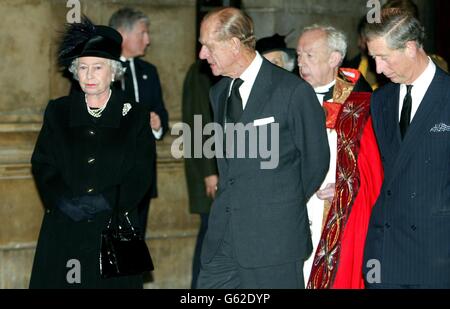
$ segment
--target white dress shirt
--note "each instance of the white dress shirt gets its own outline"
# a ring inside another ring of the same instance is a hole
[[[429,62],[428,65],[424,71],[412,84],[413,86],[411,90],[412,105],[411,108],[411,121],[416,113],[434,77],[436,70],[436,66],[432,60],[428,57]],[[407,91],[405,83],[400,85],[399,108],[399,121],[400,121],[402,106],[403,108],[403,100],[406,95]]]
[[[239,88],[239,92],[241,96],[242,101],[243,109],[245,109],[247,103],[250,95],[251,90],[254,84],[256,78],[262,65],[263,59],[260,54],[256,50],[256,56],[251,63],[247,69],[242,73],[240,77],[243,81],[243,84]],[[228,96],[231,94],[231,91],[234,79],[231,84],[229,89]]]

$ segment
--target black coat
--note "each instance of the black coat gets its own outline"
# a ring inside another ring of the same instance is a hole
[[[216,79],[212,76],[209,66],[206,62],[196,61],[190,68],[186,76],[183,87],[182,106],[182,121],[188,125],[194,131],[194,116],[201,116],[203,126],[213,121],[213,117],[209,97],[209,91],[213,83]],[[203,156],[200,158],[194,158],[194,138],[190,140],[191,151],[190,158],[185,157],[184,163],[189,199],[189,209],[191,213],[209,213],[212,202],[212,199],[206,195],[206,191],[204,179],[208,176],[214,175],[218,175],[217,164],[215,158],[209,159]],[[204,135],[203,142],[205,142],[209,136]]]
[[[144,107],[143,111],[148,112],[154,112],[159,115],[161,122],[163,133],[160,139],[166,134],[169,128],[168,117],[169,117],[163,100],[161,84],[156,66],[139,58],[134,58],[135,71],[139,92],[139,103]],[[133,79],[128,68],[123,76],[123,80],[116,81],[113,85],[113,89],[124,94],[126,102],[135,102],[134,95],[129,97],[128,93],[134,93],[134,91],[122,91],[126,84],[125,79]],[[156,180],[152,184],[152,185],[143,204],[148,204],[150,198],[157,197],[157,185],[156,162],[156,148],[155,150],[153,165],[153,172],[152,179]],[[81,89],[78,82],[74,80],[70,74],[66,74],[70,79],[72,83],[70,93],[71,95],[81,91]]]
[[[31,278],[30,287],[37,288],[70,287],[78,288],[105,287],[142,287],[142,276],[126,277],[115,279],[101,280],[99,272],[99,257],[100,235],[110,216],[110,211],[99,212],[92,220],[75,222],[60,211],[56,206],[61,197],[71,198],[87,194],[101,193],[106,199],[112,208],[130,213],[131,222],[135,223],[137,219],[136,207],[153,182],[153,164],[155,153],[155,142],[149,126],[149,115],[143,111],[141,106],[133,104],[127,114],[123,115],[124,101],[121,94],[113,92],[102,117],[96,119],[88,114],[83,93],[78,93],[49,102],[44,117],[43,126],[39,135],[31,161],[33,174],[46,211],[44,217],[35,256]],[[65,264],[72,259],[77,259],[81,265],[81,284],[68,284],[65,277],[70,269]],[[120,200],[116,206],[115,200],[116,187],[120,185]]]

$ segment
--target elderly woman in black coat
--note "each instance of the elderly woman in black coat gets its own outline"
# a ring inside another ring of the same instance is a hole
[[[152,182],[152,166],[155,143],[149,124],[149,115],[138,105],[124,101],[120,93],[111,90],[111,82],[122,74],[120,59],[122,37],[114,29],[104,26],[95,26],[85,18],[82,23],[68,25],[59,50],[60,65],[68,67],[80,84],[82,92],[50,101],[45,111],[43,125],[31,159],[33,176],[45,208],[45,213],[37,246],[30,283],[30,288],[142,288],[142,275],[102,279],[100,274],[99,259],[101,233],[107,225],[113,212],[127,213],[132,224],[137,225],[137,206]]]

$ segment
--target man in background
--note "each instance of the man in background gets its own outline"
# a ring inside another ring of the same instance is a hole
[[[201,249],[208,226],[208,219],[211,205],[215,196],[218,184],[218,173],[216,159],[202,156],[201,158],[185,157],[184,163],[187,188],[189,199],[189,207],[190,213],[198,214],[200,218],[200,226],[197,237],[194,253],[192,267],[192,275],[191,288],[195,288],[200,270],[200,259]],[[213,122],[213,115],[209,97],[209,91],[213,84],[220,78],[213,76],[207,62],[198,59],[189,69],[183,85],[182,108],[182,121],[191,128],[194,128],[195,122],[195,117],[201,117],[203,126]],[[190,149],[194,149],[194,139],[185,142],[191,143]],[[209,136],[203,135],[203,146]]]
[[[168,113],[164,105],[160,81],[156,67],[152,64],[140,58],[145,55],[146,49],[150,45],[149,26],[150,22],[148,16],[142,12],[133,8],[126,7],[118,10],[110,18],[109,25],[120,33],[123,39],[121,61],[123,62],[126,69],[123,80],[116,82],[115,86],[123,91],[126,99],[142,104],[150,114],[150,125],[154,135],[157,140],[161,140],[168,129]],[[140,228],[144,236],[146,230],[149,207],[151,198],[157,197],[156,162],[156,158],[153,163],[154,169],[154,180],[152,186],[140,204],[139,209]]]

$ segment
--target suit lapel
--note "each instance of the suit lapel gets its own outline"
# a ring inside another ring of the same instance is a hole
[[[388,144],[388,149],[391,153],[388,155],[395,158],[398,154],[400,149],[401,144],[401,140],[399,124],[399,116],[398,112],[399,106],[399,97],[400,85],[396,84],[393,84],[392,94],[386,100],[382,109],[383,111],[384,127],[386,140]]]
[[[214,117],[214,122],[220,125],[223,131],[221,138],[219,138],[217,134],[215,139],[216,149],[216,156],[218,157],[220,149],[218,145],[221,145],[222,149],[222,156],[225,156],[224,142],[225,134],[224,129],[225,131],[225,112],[227,96],[231,80],[230,78],[223,78],[219,83],[215,89],[214,87],[211,93],[210,98],[213,107]],[[228,168],[227,160],[221,159],[217,161],[220,169],[222,169],[222,163]]]
[[[250,93],[247,103],[240,120],[244,125],[248,123],[253,121],[260,113],[260,112],[267,102],[270,92],[272,80],[272,73],[270,69],[271,64],[268,63],[264,58],[262,65],[258,73]]]
[[[216,103],[217,108],[216,109],[217,113],[217,117],[215,120],[215,122],[220,124],[223,128],[224,127],[225,121],[225,113],[227,101],[228,93],[232,79],[228,79],[224,84],[225,84],[225,88],[221,90],[218,96],[218,99]]]
[[[137,79],[139,85],[139,80],[142,79],[142,75],[143,69],[141,65],[141,60],[138,58],[134,58],[134,63],[136,79]]]
[[[253,85],[245,108],[239,121],[243,123],[244,125],[253,121],[260,113],[260,112],[268,101],[270,85],[272,84],[272,79],[271,64],[268,63],[267,60],[263,59],[263,63]],[[228,78],[223,82],[223,86],[218,88],[212,95],[213,107],[215,111],[214,116],[214,121],[222,126],[223,130],[225,130],[225,117],[228,94],[232,79]],[[227,166],[228,166],[227,160],[220,160]],[[220,140],[216,140],[216,143],[220,143]]]

